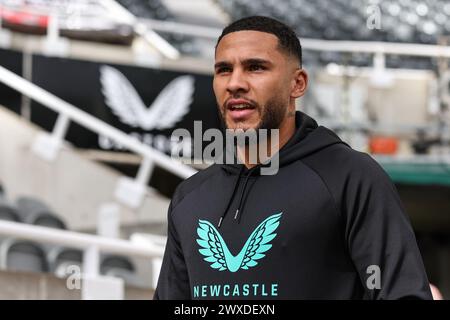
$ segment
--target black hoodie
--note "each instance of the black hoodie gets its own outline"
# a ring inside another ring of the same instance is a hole
[[[387,175],[369,155],[354,151],[327,128],[320,126],[304,113],[296,112],[296,133],[279,152],[279,171],[274,175],[260,175],[260,165],[248,170],[244,165],[214,165],[196,174],[179,185],[171,202],[168,214],[168,240],[154,299],[396,299],[403,298],[432,299],[428,281],[412,228],[395,189]]]

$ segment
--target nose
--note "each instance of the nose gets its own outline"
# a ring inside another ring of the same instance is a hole
[[[239,69],[235,69],[231,74],[228,81],[227,86],[227,91],[232,95],[234,95],[240,92],[246,92],[249,90],[248,85],[247,79],[246,79],[244,74]]]

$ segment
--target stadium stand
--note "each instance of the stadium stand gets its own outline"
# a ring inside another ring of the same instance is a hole
[[[332,7],[327,0],[310,1],[304,0],[290,0],[284,1],[266,0],[260,1],[238,0],[217,0],[234,20],[251,15],[266,15],[281,19],[291,25],[300,37],[305,38],[336,40],[375,41],[409,43],[437,44],[441,36],[450,36],[450,23],[447,17],[450,13],[450,3],[446,1],[434,0],[416,1],[412,0],[390,1],[372,1],[368,0],[356,1],[339,0],[333,1]],[[415,57],[401,58],[397,56],[388,56],[386,62],[388,67],[424,69],[435,67],[433,61],[427,58]],[[305,52],[305,64],[325,64],[333,62],[340,62],[350,58],[338,52],[323,52],[318,56]],[[353,65],[366,66],[372,63],[371,54],[357,54],[352,56],[349,62]],[[376,15],[379,11],[382,18],[380,21],[382,28],[369,28],[357,27],[366,25],[370,14]]]

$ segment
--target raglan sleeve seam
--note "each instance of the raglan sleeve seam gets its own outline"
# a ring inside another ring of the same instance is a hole
[[[307,163],[302,160],[300,161],[318,176],[322,183],[325,187],[330,197],[335,211],[340,221],[342,221],[342,217],[343,218],[341,210],[339,209],[338,202],[337,202],[335,197],[330,188],[326,182],[323,176],[315,169]]]

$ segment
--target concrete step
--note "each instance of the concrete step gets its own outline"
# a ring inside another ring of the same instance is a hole
[[[0,300],[81,300],[81,288],[74,288],[68,284],[68,280],[64,278],[60,278],[48,273],[40,273],[24,272],[8,271],[2,270],[0,273],[0,281],[1,285],[0,296]],[[149,300],[153,298],[154,291],[150,289],[137,288],[129,286],[125,286],[124,292],[125,300]]]

